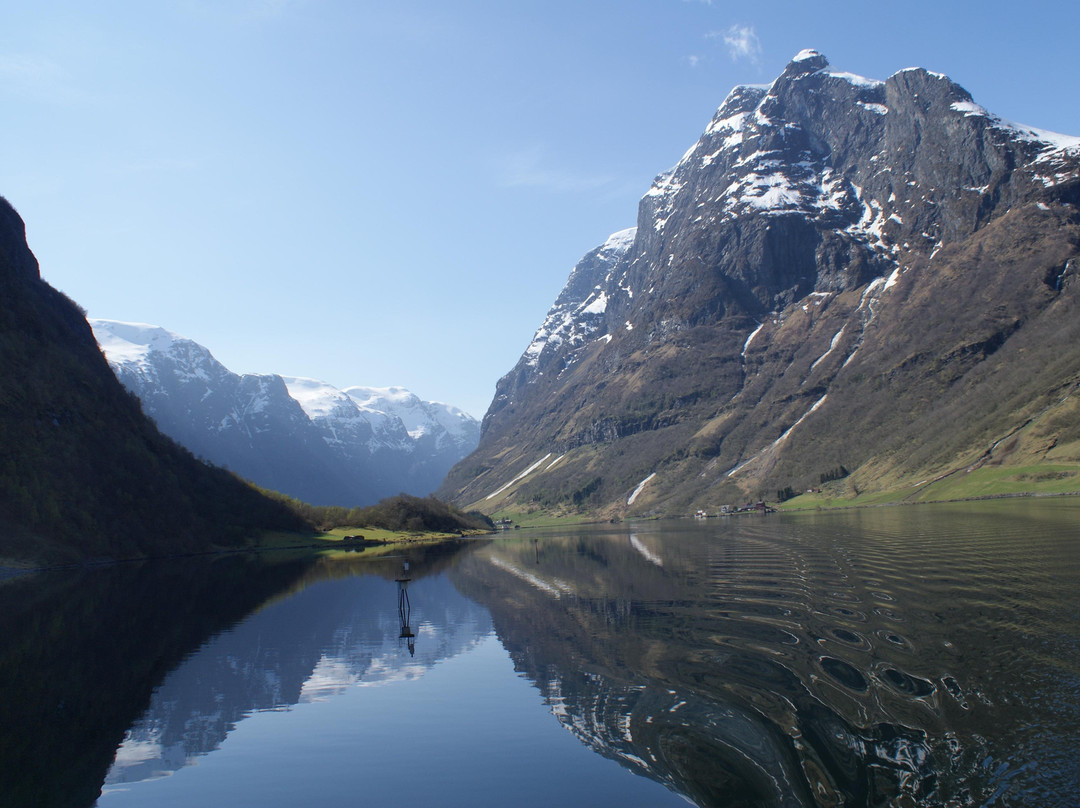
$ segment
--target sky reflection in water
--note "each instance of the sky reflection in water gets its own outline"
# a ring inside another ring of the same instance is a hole
[[[294,597],[273,604],[208,643],[168,677],[155,694],[149,711],[128,733],[98,804],[104,807],[129,805],[184,806],[215,804],[282,806],[313,799],[322,804],[497,805],[686,805],[685,801],[654,783],[592,754],[554,721],[535,688],[517,673],[493,631],[487,610],[457,593],[445,575],[424,576],[420,568],[407,587],[415,648],[401,637],[400,584],[369,575],[312,584]]]
[[[748,517],[700,524],[660,523],[512,537],[468,547],[430,573],[417,564],[409,588],[416,655],[400,640],[399,587],[387,573],[311,582],[207,643],[164,680],[145,716],[130,730],[99,805],[291,804],[312,798],[323,804],[506,805],[685,805],[679,791],[700,805],[1070,804],[1080,785],[1073,740],[1080,734],[1080,621],[1074,597],[1080,583],[1080,519],[1073,503],[906,509],[796,517]],[[151,782],[135,782],[155,768],[176,773]]]

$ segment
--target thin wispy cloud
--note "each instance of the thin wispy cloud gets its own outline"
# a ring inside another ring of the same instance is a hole
[[[595,191],[612,186],[615,182],[613,177],[601,175],[580,173],[551,165],[543,149],[539,147],[532,147],[511,154],[505,155],[496,162],[496,175],[499,185],[510,188],[519,187],[529,187],[561,192],[574,192]]]
[[[54,81],[62,76],[62,69],[53,61],[43,57],[24,54],[0,54],[0,76],[18,81]]]
[[[278,20],[285,17],[292,10],[305,4],[307,0],[213,0],[185,0],[183,6],[191,13],[208,18],[237,23],[248,23]]]
[[[48,57],[32,54],[0,53],[0,90],[49,102],[68,103],[88,100],[88,96],[75,88],[68,71],[58,62]]]
[[[115,176],[126,175],[164,175],[190,172],[201,167],[201,163],[198,159],[159,155],[157,156],[127,157],[104,160],[99,165],[103,171]]]
[[[760,41],[753,27],[742,25],[732,25],[727,32],[714,35],[721,38],[732,60],[737,61],[745,59],[754,64],[758,63],[762,49]]]
[[[292,7],[298,4],[292,0],[249,0],[245,3],[246,17],[254,19],[269,19],[281,17]]]

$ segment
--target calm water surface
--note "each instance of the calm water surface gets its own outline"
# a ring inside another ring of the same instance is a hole
[[[371,563],[352,558],[267,564],[251,559],[37,577],[0,586],[4,643],[0,648],[0,804],[131,806],[278,805],[857,806],[1076,806],[1080,789],[1080,501],[1073,499],[649,523],[515,534]]]

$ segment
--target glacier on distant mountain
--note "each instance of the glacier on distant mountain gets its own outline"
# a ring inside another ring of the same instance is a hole
[[[404,388],[351,387],[343,391],[317,379],[232,373],[202,345],[157,326],[98,319],[90,321],[98,343],[121,383],[136,396],[162,431],[203,459],[228,468],[258,484],[316,504],[363,505],[400,492],[425,496],[437,487],[448,469],[478,445],[479,422],[454,406],[423,400]]]

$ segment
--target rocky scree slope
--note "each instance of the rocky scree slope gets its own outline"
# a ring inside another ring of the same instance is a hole
[[[699,139],[674,168],[658,176],[639,204],[637,227],[616,234],[581,260],[517,366],[500,381],[483,425],[479,449],[451,472],[439,494],[490,511],[503,507],[576,508],[618,515],[708,509],[817,484],[821,474],[844,465],[852,493],[908,485],[980,463],[1007,461],[1011,453],[1053,461],[1079,461],[1080,296],[1080,140],[1012,124],[979,107],[968,92],[941,74],[913,67],[880,81],[832,70],[823,54],[803,50],[769,87],[736,86]]]

